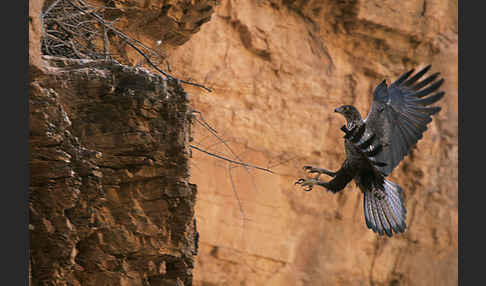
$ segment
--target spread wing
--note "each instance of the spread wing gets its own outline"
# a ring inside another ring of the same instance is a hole
[[[443,79],[436,81],[440,73],[435,73],[420,81],[418,80],[432,67],[429,65],[415,74],[414,76],[410,77],[414,71],[413,69],[404,74],[388,87],[384,81],[377,86],[373,94],[373,102],[369,114],[365,120],[366,126],[379,139],[382,146],[381,151],[375,155],[375,159],[386,164],[376,167],[386,175],[392,171],[409,152],[414,145],[422,138],[422,134],[426,131],[428,122],[429,123],[433,120],[431,116],[439,112],[442,108],[435,106],[428,106],[441,99],[444,95],[443,91],[435,93],[443,83]]]

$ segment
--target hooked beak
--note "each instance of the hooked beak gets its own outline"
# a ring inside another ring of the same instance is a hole
[[[335,108],[334,111],[334,112],[341,113],[342,111],[342,109],[338,107],[339,108]]]

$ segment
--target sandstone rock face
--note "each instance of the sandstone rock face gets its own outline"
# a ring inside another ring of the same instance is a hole
[[[45,74],[40,75],[31,82],[29,102],[30,116],[30,166],[31,178],[29,207],[30,211],[32,285],[192,285],[193,256],[196,251],[196,234],[194,220],[195,185],[188,184],[187,144],[190,132],[190,121],[185,93],[177,82],[164,80],[142,69],[130,68],[108,62],[79,61],[51,59]]]
[[[69,50],[69,42],[82,34],[62,33],[65,26],[77,33],[82,29],[100,28],[91,14],[79,11],[67,1],[42,1],[30,1],[29,18],[30,49],[29,54],[30,91],[29,98],[30,124],[30,169],[29,220],[30,242],[29,280],[30,285],[193,285],[194,256],[198,249],[198,237],[194,212],[196,186],[189,183],[189,168],[188,163],[192,113],[188,105],[188,96],[177,79],[162,77],[146,69],[126,66],[104,57],[95,59],[76,59],[59,57],[66,51],[66,56],[82,55],[84,51]],[[174,1],[164,4],[165,13],[151,19],[165,22],[170,16],[178,26],[170,26],[167,33],[173,33],[182,37],[165,37],[164,44],[182,44],[205,23],[212,12],[202,1],[193,7],[190,1]],[[81,6],[97,4],[113,14],[105,13],[100,17],[116,17],[118,5],[130,8],[120,23],[127,33],[136,33],[137,29],[122,25],[140,13],[131,1],[85,1],[72,2]],[[135,55],[126,53],[126,47],[115,46],[109,52],[120,52],[122,62],[131,65]],[[145,1],[142,6],[145,16],[159,8]],[[56,36],[53,44],[46,49],[46,32]],[[93,39],[93,53],[100,47],[99,38]],[[111,47],[116,44],[114,34],[109,34]],[[95,22],[88,27],[81,25],[84,20]],[[58,56],[42,56],[46,51]],[[182,15],[172,15],[180,10]]]
[[[92,1],[88,2],[115,8],[106,17],[112,20],[118,18],[117,27],[161,53],[168,70],[180,79],[189,79],[212,88],[212,93],[185,85],[191,104],[228,141],[231,151],[200,125],[194,126],[192,144],[233,159],[271,168],[278,174],[243,169],[193,150],[190,182],[198,186],[195,214],[200,235],[199,252],[194,263],[194,285],[457,285],[458,202],[457,189],[457,85],[457,1],[427,0],[399,2],[390,0],[308,1],[277,0],[175,1]],[[150,102],[156,91],[149,89],[131,93],[131,79],[121,85],[127,73],[100,67],[61,72],[77,80],[59,80],[59,70],[67,69],[60,63],[54,75],[46,74],[31,82],[31,170],[39,170],[32,173],[31,224],[31,250],[33,281],[46,281],[60,285],[135,285],[191,284],[191,253],[195,250],[192,205],[195,187],[187,183],[187,166],[180,162],[187,147],[187,127],[175,126],[169,117],[154,115],[186,112],[181,103],[165,105],[172,99]],[[344,120],[332,111],[341,104],[353,104],[366,116],[372,99],[371,92],[384,78],[389,82],[408,69],[429,64],[445,78],[443,107],[416,148],[389,176],[405,190],[407,212],[407,232],[392,238],[380,237],[367,229],[364,222],[361,195],[352,184],[336,196],[318,189],[305,193],[293,186],[294,180],[303,176],[302,165],[314,165],[336,170],[345,158],[340,128]],[[113,44],[129,63],[142,64],[142,58],[133,51]],[[42,74],[42,59],[30,56],[31,74]],[[151,82],[134,69],[128,72],[149,86]],[[37,31],[38,18],[33,14],[30,31]],[[177,95],[178,86],[167,84],[167,90]],[[159,129],[171,135],[161,139]]]
[[[168,58],[174,73],[180,78],[189,78],[215,89],[212,93],[187,88],[192,104],[246,162],[274,168],[278,176],[253,170],[250,175],[242,168],[229,168],[228,164],[195,152],[190,178],[199,188],[196,210],[201,238],[201,249],[195,265],[195,285],[457,285],[458,234],[457,157],[457,1],[422,0],[418,1],[249,1],[227,0],[217,6],[211,20],[184,45],[175,49]],[[293,182],[304,175],[301,166],[316,165],[336,170],[344,159],[343,134],[338,130],[344,120],[332,111],[341,104],[354,104],[365,117],[372,99],[371,94],[376,85],[385,78],[389,83],[406,70],[431,63],[433,72],[439,71],[445,80],[443,88],[447,95],[439,104],[444,108],[434,119],[417,148],[392,172],[391,179],[405,190],[408,228],[404,234],[393,238],[379,237],[365,227],[361,196],[353,183],[336,196],[318,189],[306,194],[293,186]],[[205,130],[197,127],[194,137],[196,142],[212,151],[236,158]],[[237,192],[243,211],[241,212],[233,190]]]

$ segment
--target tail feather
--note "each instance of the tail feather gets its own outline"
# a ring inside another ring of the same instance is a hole
[[[365,221],[368,228],[381,235],[385,234],[390,237],[395,233],[401,233],[405,231],[406,225],[405,219],[406,217],[406,210],[404,204],[403,191],[398,185],[385,179],[383,185],[384,197],[380,197],[376,195],[376,192],[370,191],[366,191],[364,194],[364,209]]]
[[[385,233],[390,237],[392,236],[392,231],[391,227],[389,223],[389,218],[390,214],[389,213],[385,213],[385,211],[382,205],[382,204],[384,200],[378,200],[376,205],[377,205],[378,208],[379,218],[381,222],[381,224]]]
[[[368,196],[365,192],[364,197],[364,209],[365,221],[368,228],[371,229],[376,232],[376,231],[375,227],[374,229],[375,223],[372,223],[375,221],[374,218],[372,211],[371,203],[369,199],[369,194]]]
[[[375,205],[373,200],[371,200],[371,195],[369,195],[369,192],[365,192],[364,197],[364,202],[365,220],[368,228],[373,230],[375,232],[382,234],[377,227],[379,225],[378,220],[379,220],[377,216],[375,217],[376,213],[377,214]]]

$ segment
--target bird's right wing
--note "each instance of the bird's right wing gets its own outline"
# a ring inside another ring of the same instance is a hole
[[[373,94],[373,102],[369,114],[365,120],[366,128],[378,139],[382,149],[372,158],[387,165],[376,166],[383,174],[388,175],[400,162],[409,152],[411,149],[422,137],[423,132],[427,130],[427,124],[431,122],[431,117],[442,109],[435,106],[431,107],[427,106],[434,103],[443,98],[444,92],[439,92],[432,94],[439,89],[443,82],[443,78],[435,82],[440,73],[433,74],[421,81],[417,81],[430,69],[430,65],[415,74],[414,76],[410,77],[414,70],[414,68],[401,76],[388,87],[384,81],[377,86]]]

